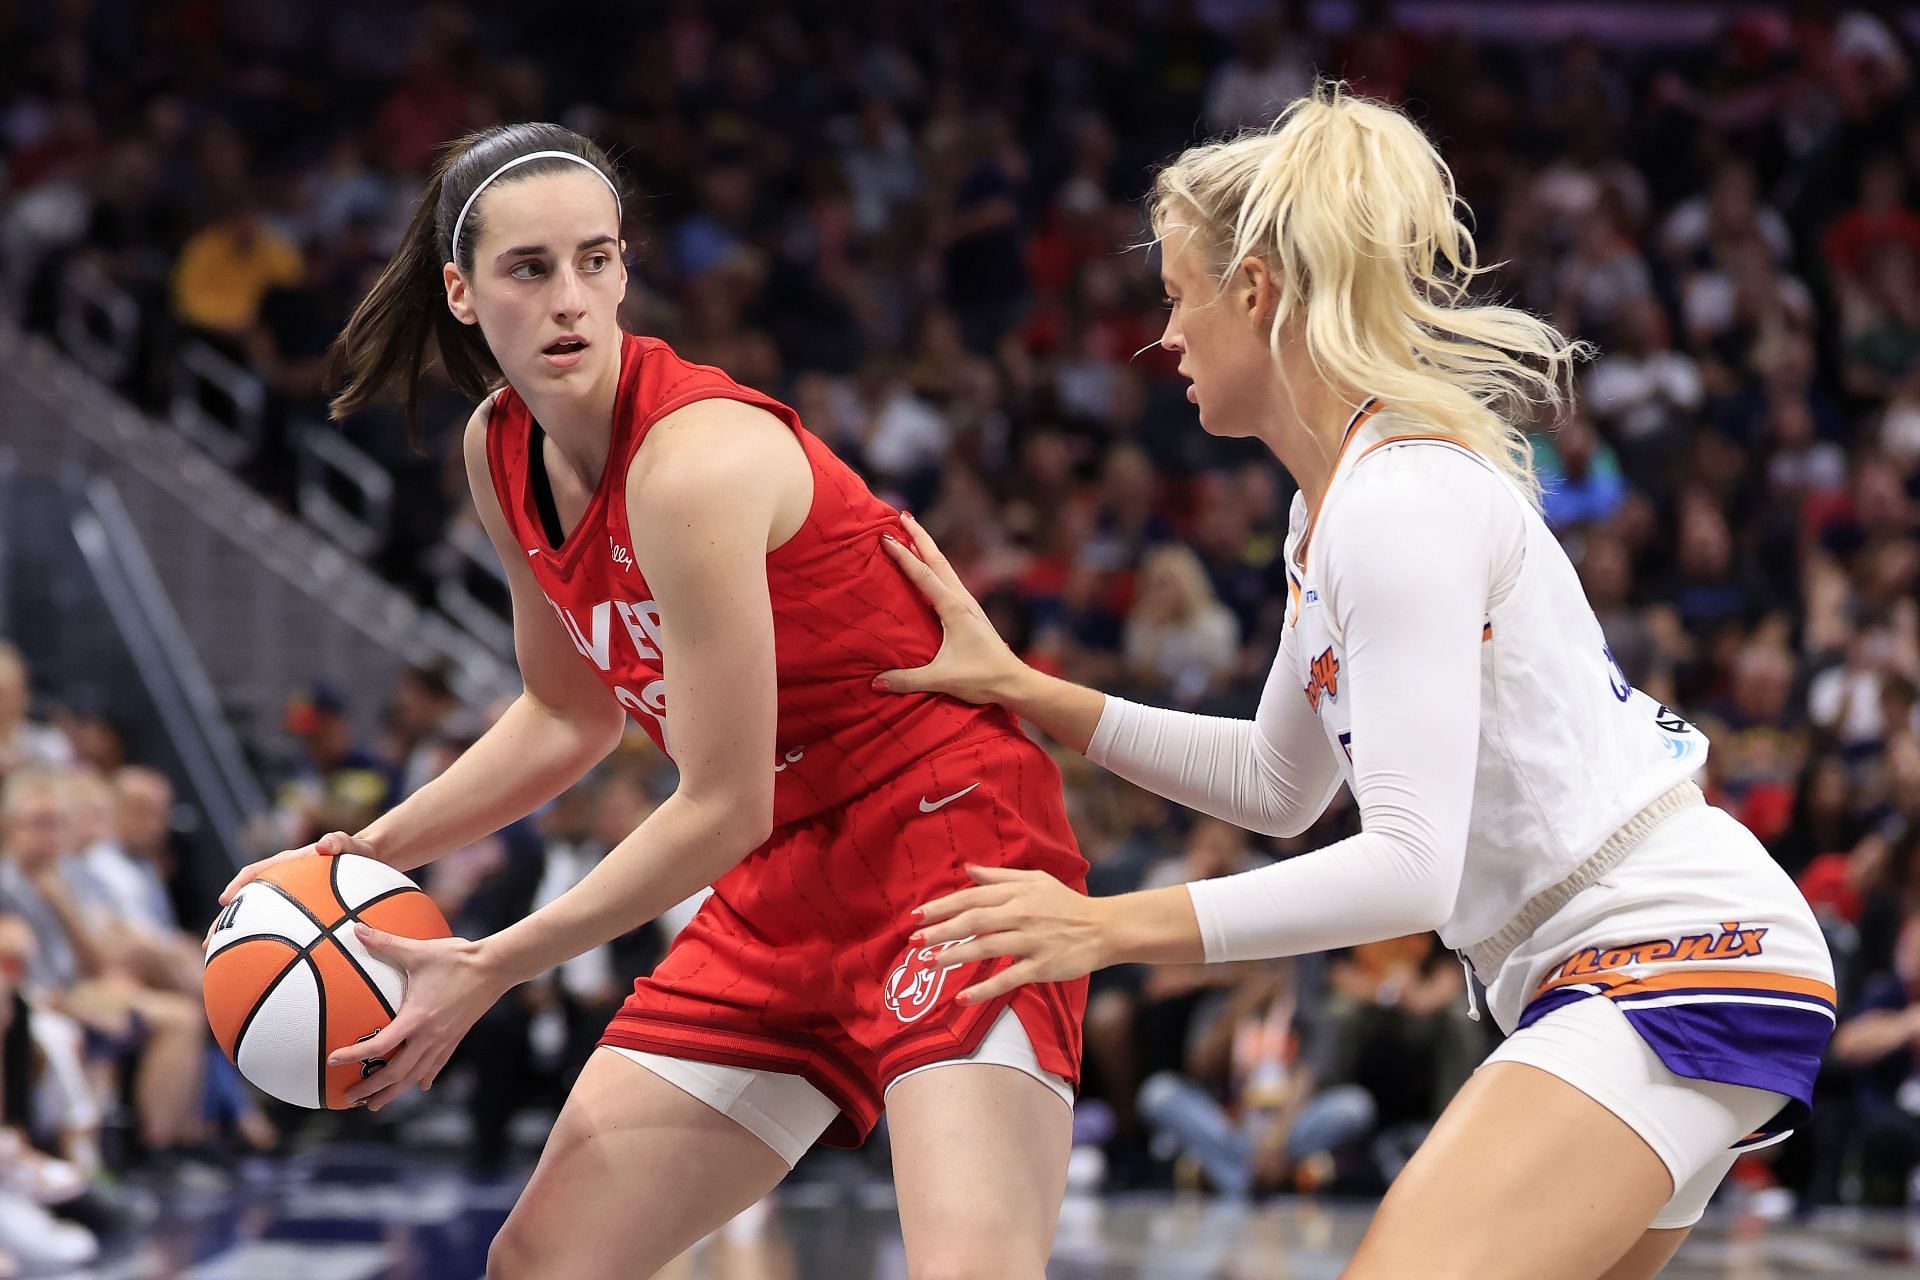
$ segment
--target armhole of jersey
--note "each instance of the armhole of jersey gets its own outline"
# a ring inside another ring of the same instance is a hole
[[[1518,506],[1531,509],[1513,482],[1490,461],[1469,446],[1450,436],[1428,433],[1408,433],[1384,438],[1370,445],[1355,458],[1348,474],[1355,470],[1374,452],[1390,445],[1430,445],[1448,448],[1467,457],[1490,473],[1498,489]],[[1488,614],[1484,639],[1490,640],[1493,634],[1492,613],[1510,598],[1524,569],[1528,549],[1526,524],[1523,517],[1520,542],[1516,552],[1518,562],[1514,565],[1506,593],[1495,600],[1493,593],[1499,585],[1491,579],[1502,567],[1497,564],[1490,567]],[[1335,611],[1330,608],[1326,610],[1325,625],[1334,640],[1344,646],[1345,641],[1338,624]]]
[[[779,401],[739,384],[714,384],[684,393],[663,403],[641,428],[641,439],[634,449],[635,458],[651,428],[671,413],[703,400],[730,400],[765,412],[788,429],[799,445],[809,473],[811,496],[806,513],[792,535],[767,553],[769,561],[791,553],[817,540],[818,516],[822,495],[822,478],[814,453],[814,446],[796,411]],[[625,523],[624,510],[620,519]]]

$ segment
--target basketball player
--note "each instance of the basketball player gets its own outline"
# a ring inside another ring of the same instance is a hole
[[[1151,209],[1171,311],[1165,335],[1209,433],[1261,439],[1301,485],[1285,546],[1290,587],[1282,647],[1251,723],[1140,706],[1028,670],[1003,644],[924,532],[894,557],[939,607],[948,635],[932,665],[882,674],[888,688],[1004,704],[1129,781],[1263,833],[1300,834],[1346,782],[1360,808],[1361,834],[1267,868],[1164,890],[1090,901],[1031,871],[979,869],[979,886],[928,904],[922,942],[969,938],[948,960],[1019,959],[962,996],[991,1002],[1022,981],[1057,981],[1121,961],[1214,962],[1299,954],[1436,929],[1484,984],[1505,1041],[1456,1097],[1387,1195],[1345,1275],[1351,1278],[1630,1280],[1660,1271],[1741,1149],[1777,1133],[1805,1108],[1834,1016],[1831,960],[1806,903],[1758,842],[1691,782],[1708,749],[1698,729],[1632,687],[1611,656],[1567,558],[1538,514],[1522,421],[1559,401],[1574,348],[1531,315],[1467,300],[1476,260],[1445,166],[1421,132],[1400,113],[1324,86],[1290,106],[1272,131],[1190,150],[1158,176]]]
[[[472,496],[507,571],[524,692],[494,727],[436,780],[356,835],[330,834],[320,852],[356,851],[408,870],[494,830],[554,798],[615,746],[630,715],[678,765],[678,789],[575,887],[494,937],[430,942],[373,936],[372,948],[409,971],[407,998],[390,1027],[339,1060],[386,1060],[349,1096],[379,1106],[416,1081],[430,1085],[469,1026],[507,989],[654,918],[708,884],[715,890],[650,978],[640,979],[569,1097],[531,1181],[490,1251],[490,1276],[645,1277],[769,1191],[814,1141],[857,1146],[887,1106],[904,1237],[915,1276],[1041,1277],[1063,1191],[1085,987],[1079,978],[960,1007],[951,994],[999,962],[953,974],[934,948],[909,947],[913,905],[968,884],[963,865],[980,858],[1082,884],[1085,867],[1066,822],[1057,769],[1005,711],[934,696],[895,701],[869,687],[900,649],[929,658],[939,647],[938,618],[881,552],[899,519],[782,404],[615,325],[627,278],[615,170],[594,143],[557,125],[518,123],[465,138],[443,157],[402,246],[335,344],[342,416],[397,388],[410,409],[429,339],[456,385],[481,400],[464,437]]]

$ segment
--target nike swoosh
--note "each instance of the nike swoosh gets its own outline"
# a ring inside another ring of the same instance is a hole
[[[922,797],[919,802],[920,811],[924,813],[932,813],[969,793],[981,784],[977,782],[962,790],[937,801],[929,802],[926,798]]]

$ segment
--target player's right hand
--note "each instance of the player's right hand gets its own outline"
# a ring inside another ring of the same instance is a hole
[[[912,541],[912,549],[888,536],[882,546],[936,610],[943,626],[943,643],[931,662],[915,669],[885,671],[874,678],[873,688],[887,693],[945,693],[975,704],[999,701],[1024,664],[1010,649],[929,534],[904,512],[900,521]]]
[[[225,906],[241,888],[271,867],[290,860],[315,855],[332,856],[349,853],[370,857],[376,856],[372,847],[365,841],[345,832],[335,831],[308,845],[276,854],[249,864],[238,871],[219,896],[219,905]]]

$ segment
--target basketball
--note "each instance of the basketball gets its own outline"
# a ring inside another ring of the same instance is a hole
[[[405,995],[405,972],[373,956],[354,934],[356,921],[410,939],[445,937],[451,932],[439,909],[407,875],[372,859],[350,854],[295,859],[274,867],[243,887],[220,914],[207,944],[203,988],[207,1017],[218,1043],[246,1079],[278,1100],[308,1108],[345,1109],[345,1091],[374,1068],[368,1064],[326,1065],[330,1052],[376,1034],[390,1022]]]

